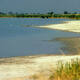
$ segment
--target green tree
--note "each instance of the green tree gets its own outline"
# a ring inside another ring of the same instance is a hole
[[[50,12],[48,12],[48,14],[53,15],[55,13],[52,11]]]
[[[68,14],[68,11],[64,11],[64,14]]]

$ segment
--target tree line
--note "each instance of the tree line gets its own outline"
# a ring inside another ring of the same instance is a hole
[[[20,18],[18,17],[29,18],[69,18],[80,19],[80,14],[79,14],[76,12],[70,13],[67,11],[65,11],[61,14],[57,14],[52,11],[50,12],[48,12],[44,14],[40,13],[19,13],[15,12],[17,13],[10,12],[6,13],[2,12],[0,12],[0,17],[17,17]]]

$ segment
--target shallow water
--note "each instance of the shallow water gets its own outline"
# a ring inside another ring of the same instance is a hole
[[[61,22],[62,21],[66,21],[70,19],[47,19],[31,18],[0,18],[0,57],[4,57],[17,56],[34,55],[35,54],[54,54],[61,53],[61,50],[64,44],[64,43],[58,40],[54,40],[57,38],[66,38],[64,37],[68,38],[71,37],[69,38],[74,37],[80,37],[80,34],[78,33],[69,32],[65,32],[57,30],[44,29],[34,28],[36,26],[44,25],[49,24],[57,24]],[[69,53],[69,51],[67,48],[67,52],[65,49],[64,53]],[[24,27],[26,26],[28,26],[30,27]],[[29,26],[33,26],[34,27],[31,27]],[[65,44],[64,48],[66,46]],[[52,40],[54,41],[49,41]],[[71,54],[71,51],[70,52]]]
[[[55,40],[58,41],[62,42],[64,44],[61,48],[62,51],[66,53],[75,54],[80,54],[80,37],[72,37],[68,38],[56,38]],[[54,40],[53,40],[53,41],[54,41]]]

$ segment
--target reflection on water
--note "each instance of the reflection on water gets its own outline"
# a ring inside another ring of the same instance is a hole
[[[58,41],[62,43],[63,43],[63,45],[61,49],[64,53],[67,52],[68,53],[75,54],[79,54],[80,50],[80,37],[73,37],[71,38],[56,38],[56,41]]]

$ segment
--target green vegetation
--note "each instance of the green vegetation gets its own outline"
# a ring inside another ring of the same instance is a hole
[[[24,13],[11,13],[13,12],[6,13],[0,12],[0,17],[16,17],[20,18],[18,17],[29,18],[67,18],[80,19],[80,14],[77,14],[77,12],[71,13],[70,13],[66,11],[65,10],[63,14],[56,14],[53,12],[49,12],[44,14],[36,13],[30,13],[32,14]]]
[[[80,60],[76,59],[77,60],[73,60],[70,62],[65,63],[67,64],[60,63],[62,62],[58,63],[58,66],[56,72],[55,71],[54,76],[53,74],[50,78],[50,80],[80,80]]]
[[[57,68],[55,69],[51,69],[50,71],[51,73],[50,74],[46,76],[46,74],[45,76],[43,72],[42,72],[39,74],[34,75],[29,79],[36,80],[80,80],[80,60],[78,59],[74,59],[76,60],[71,60],[70,62],[62,63],[63,62],[58,62]]]

